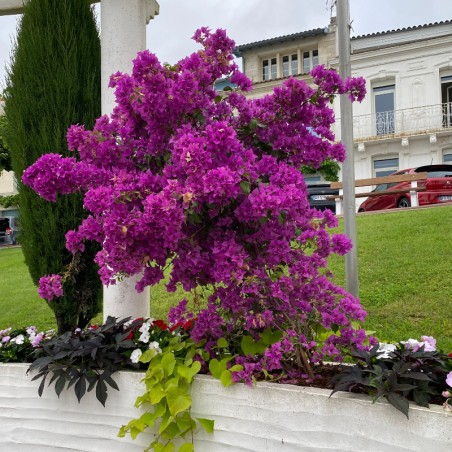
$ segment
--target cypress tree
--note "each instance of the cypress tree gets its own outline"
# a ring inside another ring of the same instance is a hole
[[[52,300],[50,306],[54,313],[59,333],[78,327],[84,327],[101,309],[101,286],[93,260],[96,250],[93,245],[87,246],[87,252],[81,257],[76,255],[74,259],[65,248],[65,233],[71,229],[75,229],[85,215],[81,195],[63,196],[54,203],[44,201],[21,182],[22,173],[42,155],[50,152],[74,156],[67,148],[66,135],[68,127],[72,124],[83,124],[90,129],[101,110],[100,89],[100,41],[93,11],[87,0],[29,0],[24,7],[24,12],[18,26],[18,32],[7,77],[5,95],[5,112],[8,123],[7,139],[13,167],[18,184],[21,225],[21,242],[26,264],[35,285],[43,274],[65,273],[64,297]]]

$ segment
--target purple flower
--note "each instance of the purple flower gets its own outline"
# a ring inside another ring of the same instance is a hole
[[[63,297],[62,281],[62,277],[59,275],[51,275],[49,276],[45,276],[40,278],[38,286],[38,292],[41,298],[45,299],[50,302],[53,298],[58,297]]]
[[[32,347],[34,347],[35,348],[39,346],[45,335],[43,332],[39,332],[32,341],[31,343]]]

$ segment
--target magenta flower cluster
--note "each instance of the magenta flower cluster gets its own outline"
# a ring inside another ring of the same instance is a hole
[[[296,78],[289,78],[270,95],[260,99],[248,99],[242,92],[251,90],[251,83],[233,61],[232,51],[234,43],[222,29],[214,32],[202,27],[193,37],[203,48],[172,66],[160,63],[148,50],[137,54],[131,75],[117,73],[112,76],[110,84],[115,90],[117,105],[110,116],[101,116],[91,132],[75,124],[68,131],[69,148],[75,151],[75,158],[63,158],[55,154],[43,156],[23,174],[23,181],[46,199],[53,202],[58,194],[80,191],[84,194],[84,206],[90,213],[77,230],[67,232],[67,248],[73,253],[84,250],[84,241],[95,240],[102,248],[95,258],[103,284],[115,284],[115,276],[142,274],[137,290],[162,281],[164,268],[171,262],[171,276],[166,289],[173,292],[179,284],[187,291],[208,286],[212,289],[204,309],[197,314],[191,336],[196,340],[206,339],[211,343],[231,331],[243,331],[257,337],[265,328],[285,331],[283,342],[272,346],[262,360],[274,370],[285,354],[301,349],[309,362],[316,362],[326,355],[340,356],[340,348],[352,344],[362,348],[367,338],[363,331],[353,327],[352,322],[364,320],[365,313],[358,299],[333,284],[326,269],[328,256],[332,253],[344,254],[350,250],[350,241],[342,235],[330,235],[326,230],[336,225],[335,216],[310,209],[303,174],[298,170],[303,164],[318,167],[326,158],[344,161],[344,146],[335,142],[331,127],[334,117],[330,102],[335,95],[346,93],[355,100],[362,100],[365,92],[363,79],[342,80],[335,71],[318,65],[312,72],[317,89]],[[61,295],[61,279],[54,275],[40,279],[40,295],[48,300]],[[215,92],[215,82],[225,75],[240,88],[222,93]],[[315,339],[319,325],[338,332],[319,345]],[[180,308],[172,311],[172,321],[192,318],[183,299]],[[248,361],[250,369],[261,365]]]

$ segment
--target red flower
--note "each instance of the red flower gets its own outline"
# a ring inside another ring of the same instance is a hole
[[[133,339],[134,334],[133,331],[130,331],[128,335],[127,336],[124,340],[129,340]]]
[[[193,325],[193,324],[192,320],[187,320],[183,325],[183,326],[184,331],[187,331],[191,329]]]
[[[449,358],[451,358],[452,360],[452,352],[451,352],[448,354]]]
[[[164,321],[160,320],[156,320],[152,323],[161,329],[162,330],[168,330],[168,326]]]

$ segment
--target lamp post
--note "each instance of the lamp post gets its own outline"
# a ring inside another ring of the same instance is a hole
[[[346,94],[342,94],[340,98],[341,126],[341,140],[345,147],[347,155],[342,167],[343,191],[343,211],[345,230],[346,234],[352,242],[353,248],[346,256],[345,262],[346,278],[346,290],[355,296],[359,297],[358,267],[357,269],[357,246],[356,223],[354,159],[353,132],[353,114],[352,105]],[[336,0],[337,23],[339,60],[339,74],[344,79],[351,76],[350,47],[350,15],[349,0]]]

